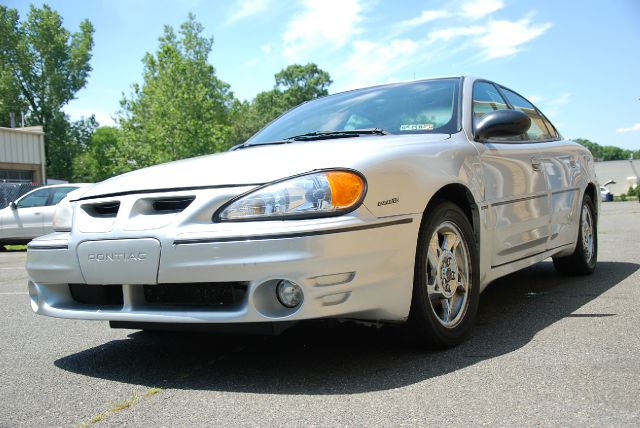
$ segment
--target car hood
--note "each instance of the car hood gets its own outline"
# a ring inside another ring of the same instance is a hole
[[[82,195],[81,199],[117,194],[182,189],[217,186],[238,186],[259,185],[298,174],[326,168],[357,168],[362,164],[381,155],[390,150],[418,144],[433,143],[434,152],[439,150],[437,142],[449,139],[450,134],[422,134],[419,135],[354,137],[356,138],[300,142],[285,144],[256,146],[233,151],[186,159],[141,169],[112,178],[95,185]]]

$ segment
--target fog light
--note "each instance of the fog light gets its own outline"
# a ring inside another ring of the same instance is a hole
[[[303,294],[302,290],[300,286],[290,281],[286,280],[282,280],[278,282],[276,289],[277,298],[281,304],[288,308],[294,308],[300,305],[303,299]]]

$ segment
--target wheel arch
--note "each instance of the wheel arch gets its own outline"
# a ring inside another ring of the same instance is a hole
[[[474,234],[474,238],[478,247],[480,243],[480,219],[478,206],[469,188],[462,184],[458,183],[452,183],[444,186],[437,191],[430,199],[426,206],[423,214],[427,214],[434,206],[443,201],[448,201],[458,206],[464,213],[471,225]]]
[[[589,196],[594,204],[594,208],[596,216],[597,217],[599,213],[598,212],[600,197],[598,188],[593,182],[589,182],[586,187],[584,194]]]

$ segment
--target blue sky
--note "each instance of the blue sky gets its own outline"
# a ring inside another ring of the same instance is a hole
[[[178,27],[192,11],[215,41],[210,61],[216,68],[218,77],[229,83],[238,98],[249,99],[273,86],[275,73],[292,63],[314,62],[330,73],[334,81],[331,92],[387,82],[456,75],[475,75],[496,81],[521,93],[537,105],[568,138],[584,137],[602,144],[640,150],[640,56],[638,50],[640,39],[640,0],[583,1],[569,0],[477,0],[473,1],[357,0],[92,0],[58,0],[47,2],[62,14],[66,28],[76,32],[81,19],[88,18],[96,29],[91,72],[87,85],[64,109],[74,119],[94,113],[102,125],[110,125],[123,93],[129,94],[131,84],[142,80],[142,58],[146,52],[155,52],[164,24]],[[4,5],[19,9],[21,17],[25,18],[29,7],[28,1],[3,0]]]

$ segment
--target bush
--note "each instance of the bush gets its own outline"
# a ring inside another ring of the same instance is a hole
[[[630,186],[627,192],[627,196],[636,196],[638,195],[640,191],[636,185],[636,187]]]
[[[620,196],[620,200],[622,201],[626,201],[626,196],[628,195],[624,194],[621,194]]]

